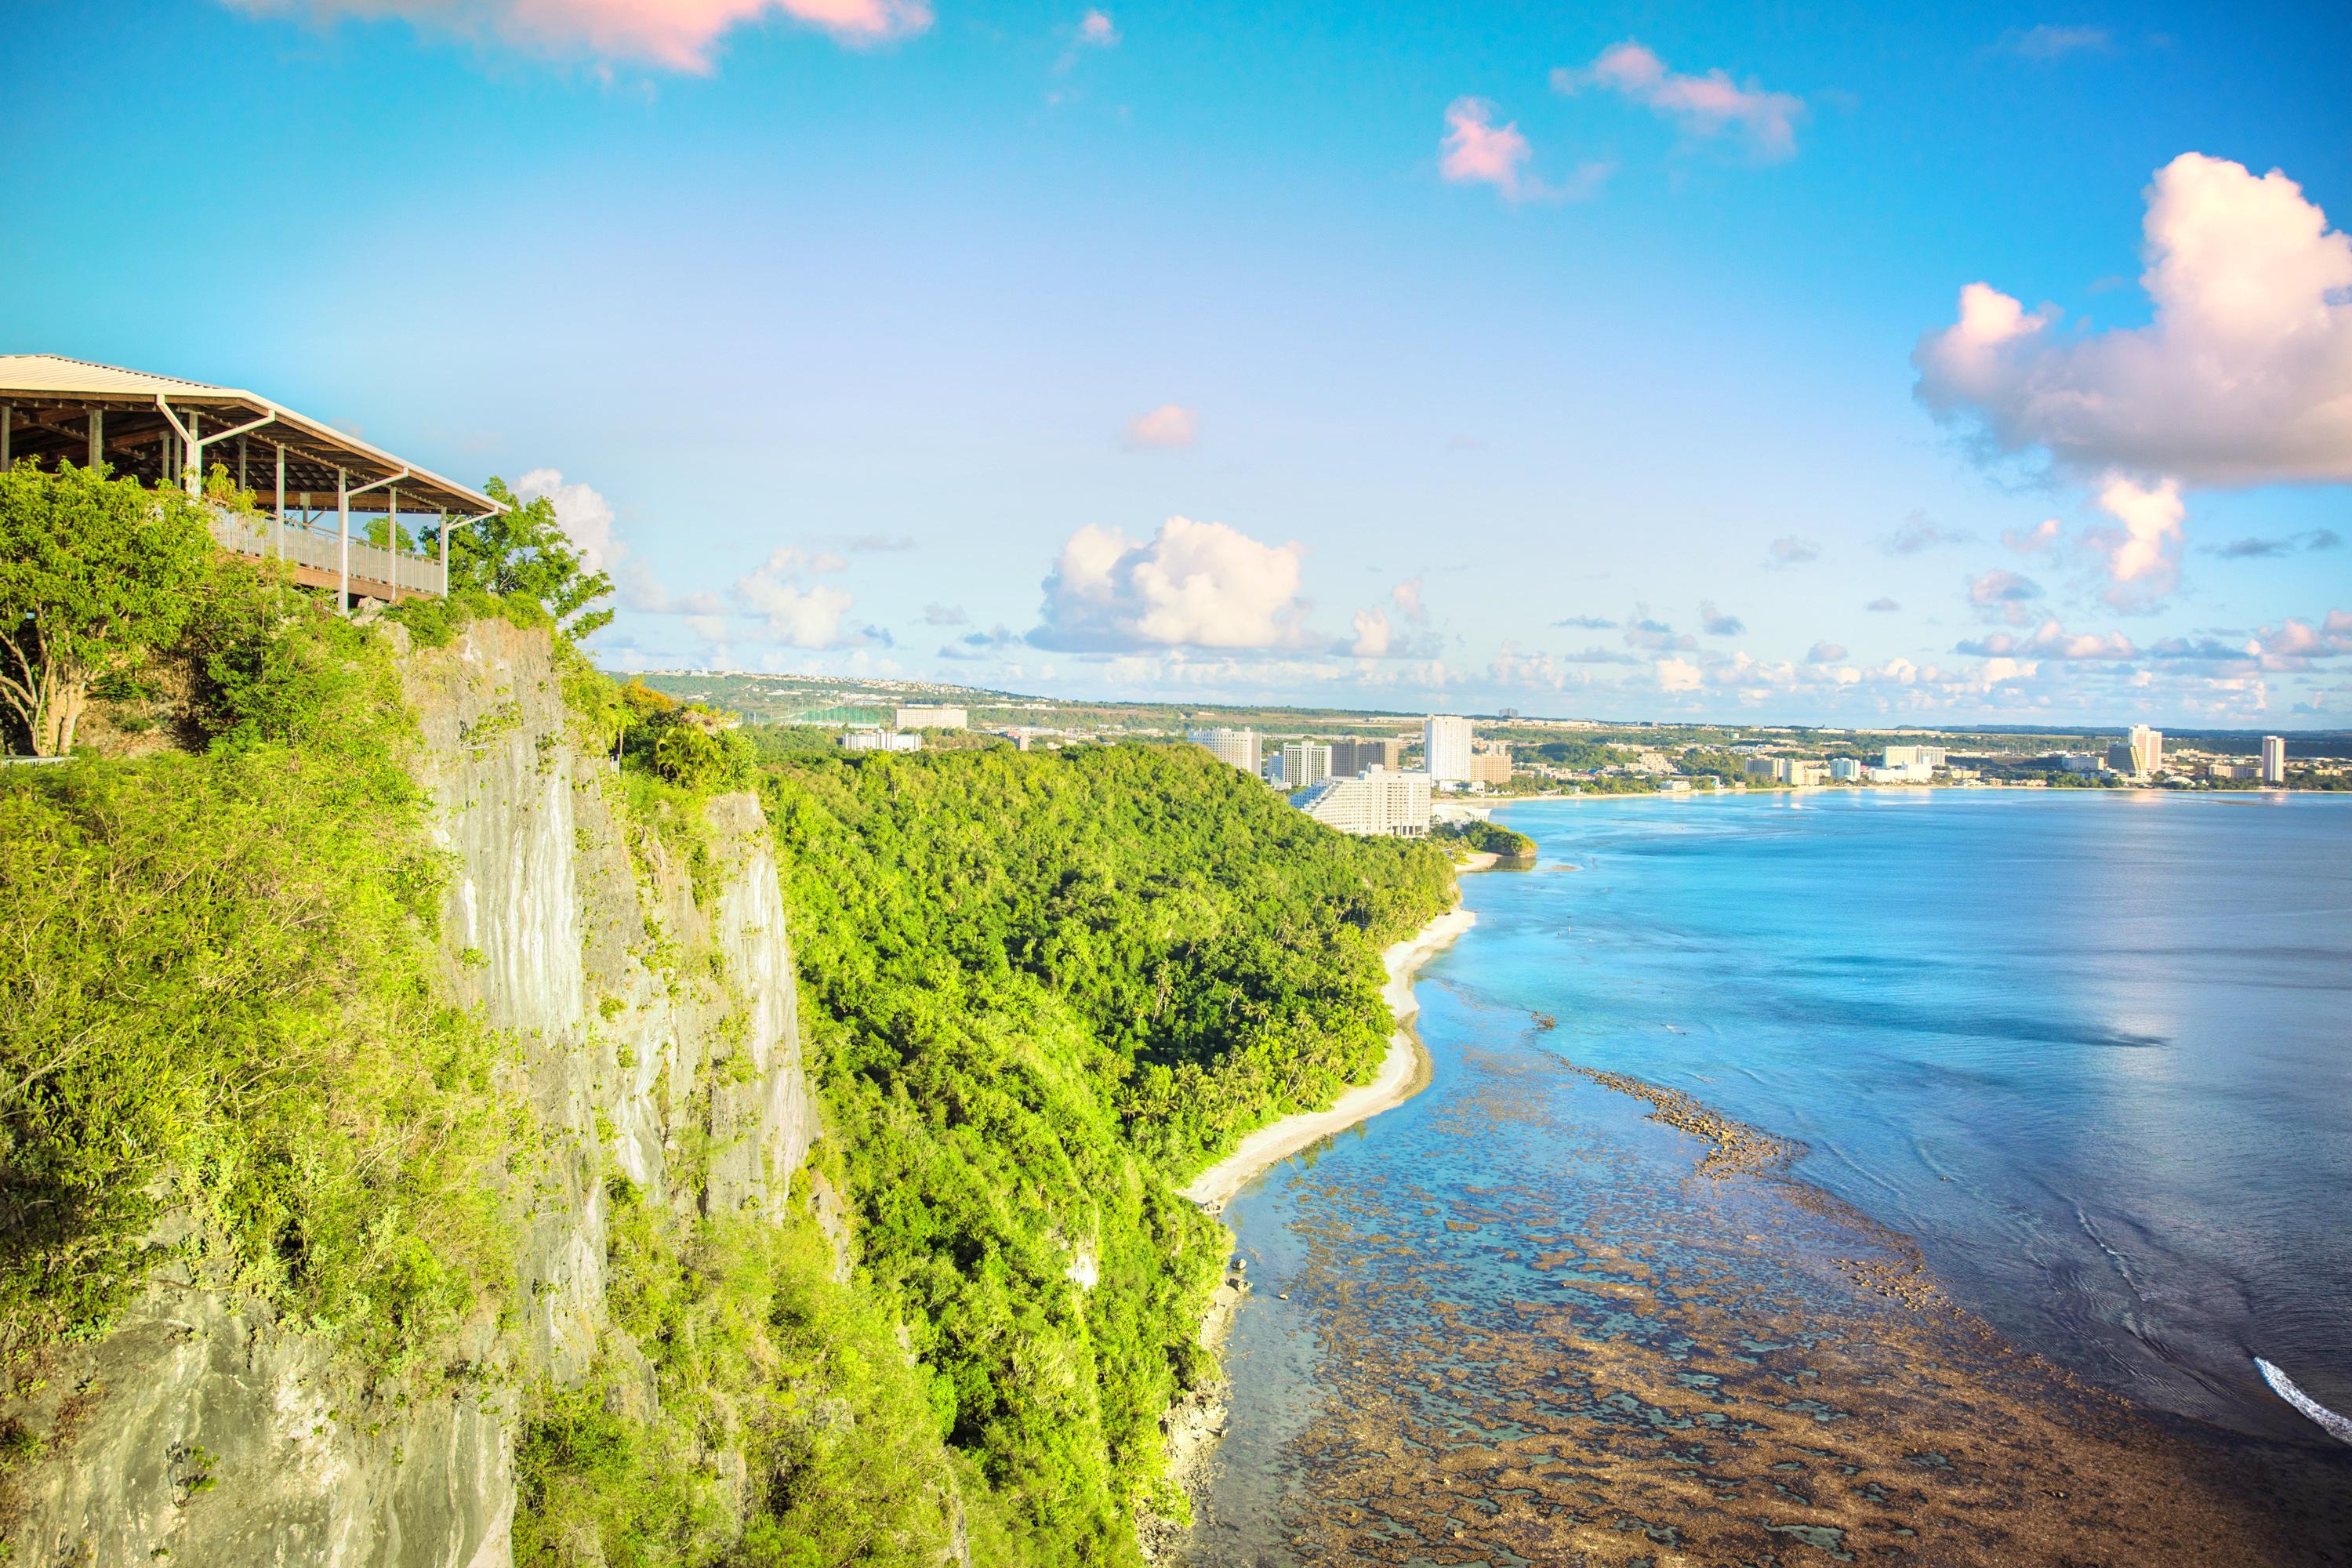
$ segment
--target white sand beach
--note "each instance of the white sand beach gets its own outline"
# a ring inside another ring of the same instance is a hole
[[[1329,1109],[1284,1117],[1247,1135],[1232,1154],[1202,1173],[1181,1195],[1214,1214],[1255,1175],[1320,1139],[1372,1117],[1408,1098],[1419,1076],[1420,1049],[1406,1022],[1418,1008],[1412,984],[1417,969],[1469,929],[1476,917],[1468,910],[1458,907],[1434,918],[1411,939],[1392,945],[1382,954],[1389,977],[1382,994],[1398,1022],[1378,1075],[1372,1082],[1346,1090]]]

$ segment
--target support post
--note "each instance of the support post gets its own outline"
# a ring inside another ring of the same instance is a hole
[[[443,511],[439,531],[438,541],[440,595],[445,601],[448,595],[448,566],[452,521],[448,512]]]
[[[394,486],[388,489],[387,517],[387,569],[393,590],[393,603],[398,603],[399,576],[398,553],[398,489]]]
[[[4,470],[13,466],[12,440],[13,429],[13,405],[0,404],[0,470]]]
[[[88,444],[87,465],[93,472],[100,467],[103,459],[104,438],[103,434],[104,409],[92,407],[88,414]]]
[[[283,539],[286,502],[286,480],[285,450],[283,444],[279,443],[276,445],[276,505],[273,526],[273,542],[277,557],[282,561],[285,555]]]
[[[237,437],[237,487],[240,492],[248,489],[247,473],[247,437],[240,432]]]
[[[350,576],[350,520],[348,478],[346,470],[339,467],[337,470],[339,521],[339,614],[347,614],[349,607]]]
[[[201,437],[201,413],[192,410],[188,417],[188,437],[182,478],[185,492],[193,499],[201,495],[202,486],[203,445]]]

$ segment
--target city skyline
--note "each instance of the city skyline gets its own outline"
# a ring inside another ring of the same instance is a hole
[[[0,111],[22,152],[4,178],[25,223],[0,250],[0,344],[254,388],[472,481],[492,473],[544,495],[621,589],[599,656],[614,668],[709,667],[935,679],[1074,696],[1846,724],[2090,723],[2297,730],[2351,722],[2352,127],[2335,81],[2352,24],[2318,7],[2268,7],[2252,25],[2168,6],[2105,22],[1960,7],[1927,20],[1871,15],[1794,35],[1757,7],[1675,19],[1606,5],[1572,18],[1374,6],[1280,19],[1209,9],[745,0],[690,8],[568,0],[211,0],[136,7],[103,37],[39,7],[17,35],[46,64]],[[136,168],[139,221],[87,167]],[[320,189],[348,193],[348,226],[307,221]],[[259,71],[267,94],[221,94],[223,73]],[[268,143],[266,174],[220,150]],[[203,234],[205,266],[160,236]]]

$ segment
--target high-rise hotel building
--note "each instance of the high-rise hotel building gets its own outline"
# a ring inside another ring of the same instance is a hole
[[[1280,750],[1284,788],[1293,792],[1311,786],[1333,775],[1332,749],[1329,745],[1305,740],[1285,743]]]
[[[1474,731],[1471,721],[1465,717],[1429,715],[1423,725],[1423,770],[1434,783],[1467,783],[1474,777],[1472,762]]]
[[[1262,768],[1261,738],[1253,729],[1214,727],[1188,730],[1187,737],[1189,741],[1206,749],[1219,760],[1242,770],[1255,777],[1260,774]]]

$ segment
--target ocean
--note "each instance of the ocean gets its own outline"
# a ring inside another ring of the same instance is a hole
[[[1272,1172],[1228,1208],[1256,1288],[1226,1347],[1233,1404],[1194,1550],[1199,1563],[1823,1561],[1885,1552],[1932,1560],[2031,1560],[2037,1541],[2197,1561],[2337,1561],[2352,1537],[2352,1452],[2270,1391],[2252,1363],[2266,1357],[2322,1405],[2352,1414],[2352,801],[2282,795],[1843,791],[1527,804],[1503,815],[1541,847],[1537,868],[1465,879],[1479,923],[1419,980],[1432,1081],[1415,1100]],[[1721,1147],[1686,1131],[1708,1112],[1756,1134]]]

